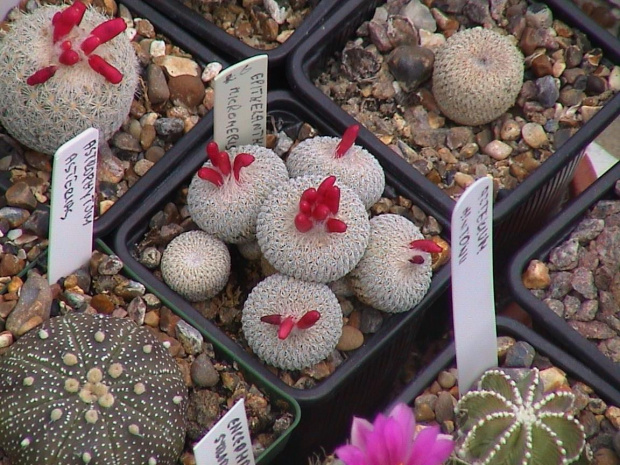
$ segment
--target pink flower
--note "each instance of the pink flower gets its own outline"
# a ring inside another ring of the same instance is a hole
[[[414,416],[410,407],[401,403],[394,407],[388,417],[379,414],[373,424],[364,419],[354,417],[351,433],[351,444],[342,446],[336,449],[335,454],[347,465],[438,465],[444,462],[450,455],[454,447],[452,436],[439,434],[439,427],[428,427],[416,434],[415,429],[416,425]]]

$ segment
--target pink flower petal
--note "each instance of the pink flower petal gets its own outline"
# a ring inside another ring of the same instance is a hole
[[[369,465],[366,459],[366,454],[356,447],[351,445],[346,445],[338,448],[335,451],[336,456],[347,465]]]
[[[454,447],[453,439],[449,436],[440,434],[439,426],[425,428],[416,435],[411,458],[407,465],[439,465],[448,459]]]
[[[393,408],[389,415],[392,418],[399,424],[403,434],[404,439],[406,442],[406,447],[405,452],[402,453],[402,457],[406,459],[410,458],[413,445],[413,439],[415,435],[415,429],[416,423],[413,411],[407,404],[400,403]]]
[[[354,417],[352,426],[351,431],[351,444],[359,448],[360,450],[365,451],[368,436],[372,433],[374,428],[372,424],[366,420],[362,418]]]

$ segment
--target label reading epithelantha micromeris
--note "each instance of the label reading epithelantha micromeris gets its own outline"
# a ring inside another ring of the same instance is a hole
[[[56,152],[54,156],[51,190],[51,199],[48,268],[48,283],[55,283],[58,279],[71,273],[88,262],[92,253],[98,142],[98,130],[89,128],[71,140],[62,145]]]
[[[255,465],[252,449],[252,446],[244,404],[244,399],[240,399],[213,427],[194,447],[194,453],[197,465]]]
[[[451,226],[451,236],[452,256],[451,260],[453,316],[460,393],[468,391],[474,382],[487,369],[497,366],[497,353],[496,322],[494,300],[492,248],[492,220],[493,184],[491,178],[485,177],[470,185],[459,199],[452,213]]]
[[[268,55],[258,55],[245,60],[222,71],[214,80],[214,140],[221,150],[227,150],[233,147],[248,144],[264,146],[266,137],[267,95],[267,79]]]

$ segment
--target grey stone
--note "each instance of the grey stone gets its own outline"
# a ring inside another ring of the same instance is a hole
[[[578,311],[574,314],[573,319],[580,321],[591,321],[595,318],[598,311],[599,306],[597,300],[585,300],[580,306]]]
[[[28,218],[22,225],[22,228],[42,238],[47,238],[49,231],[49,218],[50,216],[48,208],[38,207],[32,213]]]
[[[162,254],[156,247],[147,247],[141,252],[139,260],[141,264],[150,269],[154,269],[158,267],[160,263]]]
[[[177,138],[183,134],[184,128],[184,123],[183,119],[179,118],[160,118],[155,121],[154,126],[156,131],[158,135],[166,139],[173,139]]]
[[[130,318],[139,325],[143,325],[147,307],[145,301],[140,297],[134,297],[130,302],[127,308],[127,312]]]
[[[535,354],[535,350],[529,343],[522,341],[518,341],[507,351],[504,365],[507,367],[523,368],[527,368],[531,367]]]
[[[437,25],[435,20],[428,7],[417,0],[411,0],[401,9],[399,14],[409,19],[414,26],[419,29],[424,29],[431,32],[435,32],[437,29]]]
[[[559,81],[551,75],[549,75],[539,78],[535,81],[537,92],[537,100],[546,108],[553,108],[559,97]]]
[[[581,305],[581,301],[575,296],[569,294],[565,296],[563,300],[564,310],[564,318],[570,319],[574,317],[579,310]]]
[[[104,257],[98,267],[99,274],[104,275],[115,275],[119,273],[123,268],[123,264],[119,257],[115,255],[110,255]]]
[[[367,334],[372,334],[377,332],[381,327],[383,322],[383,318],[381,312],[373,308],[365,306],[361,312],[360,325],[359,329],[362,333]]]
[[[572,320],[567,323],[586,338],[597,340],[608,339],[616,336],[616,332],[603,322],[597,321],[584,322]]]
[[[12,229],[13,228],[20,227],[27,219],[30,215],[29,211],[25,209],[21,208],[9,207],[0,208],[0,220],[6,220]]]
[[[434,61],[434,53],[429,49],[413,45],[401,45],[393,50],[388,58],[388,67],[390,72],[399,83],[405,92],[412,92],[421,84],[431,77]]]
[[[176,326],[176,334],[177,338],[183,347],[185,351],[189,354],[195,355],[201,352],[202,348],[203,338],[199,331],[184,320],[179,320]]]
[[[454,411],[456,404],[456,400],[449,392],[445,391],[440,391],[437,396],[437,400],[435,406],[435,411],[436,421],[440,423],[447,421],[455,421],[455,416]]]
[[[580,244],[586,244],[590,241],[594,239],[601,233],[605,226],[604,220],[600,218],[586,218],[579,222],[579,223],[573,232],[572,232],[570,237],[579,241]]]
[[[191,379],[196,386],[206,388],[216,386],[220,380],[220,376],[211,361],[204,352],[198,355],[191,364],[190,371]]]
[[[119,296],[125,299],[132,299],[135,297],[139,297],[145,295],[146,289],[143,284],[133,280],[125,279],[114,287],[114,292]]]
[[[551,281],[548,292],[548,298],[561,299],[569,293],[572,289],[571,281],[572,277],[572,273],[564,271],[559,272],[550,273]]]

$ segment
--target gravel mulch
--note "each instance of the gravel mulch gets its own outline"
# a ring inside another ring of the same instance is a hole
[[[423,1],[390,0],[376,8],[373,19],[362,24],[340,52],[328,61],[325,69],[315,79],[315,85],[375,134],[378,138],[408,161],[428,179],[455,199],[476,179],[489,175],[493,177],[496,189],[512,189],[522,182],[620,90],[620,69],[603,56],[601,49],[594,47],[583,33],[554,18],[551,10],[523,1],[485,1],[435,0]],[[458,30],[478,26],[494,29],[510,38],[525,56],[524,81],[514,106],[493,122],[477,126],[458,125],[441,114],[433,95],[431,75],[436,51]]]

